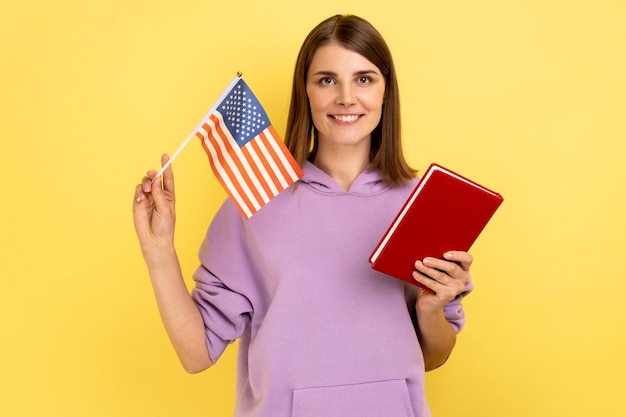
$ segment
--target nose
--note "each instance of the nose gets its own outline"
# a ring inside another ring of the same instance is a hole
[[[349,106],[353,104],[357,101],[356,96],[354,89],[352,85],[347,83],[341,86],[338,92],[338,95],[336,100],[337,104],[343,105],[345,106]]]

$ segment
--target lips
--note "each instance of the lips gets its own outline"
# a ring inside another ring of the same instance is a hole
[[[343,122],[348,122],[346,123],[352,122],[356,120],[361,116],[359,115],[329,115],[336,120]]]

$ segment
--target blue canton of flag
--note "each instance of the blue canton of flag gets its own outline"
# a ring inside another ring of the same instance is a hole
[[[224,124],[240,147],[244,146],[248,141],[256,136],[269,126],[269,118],[248,86],[243,80],[239,80],[226,99],[219,106],[219,110],[222,114],[224,119]]]

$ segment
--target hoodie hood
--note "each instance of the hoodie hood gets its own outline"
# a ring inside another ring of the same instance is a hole
[[[347,192],[343,190],[339,184],[329,175],[307,160],[303,168],[304,175],[299,182],[304,185],[322,194],[337,195],[366,195],[380,192],[390,187],[383,181],[379,169],[371,170],[367,168],[357,177]]]

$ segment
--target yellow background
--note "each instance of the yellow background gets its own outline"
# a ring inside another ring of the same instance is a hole
[[[467,325],[447,366],[428,374],[428,393],[435,416],[623,416],[626,366],[624,245],[625,231],[626,3],[620,0],[434,1],[327,1],[155,1],[3,0],[0,4],[0,166],[2,170],[0,232],[0,416],[227,416],[233,411],[235,348],[208,372],[190,377],[179,366],[162,328],[132,227],[131,209],[134,186],[149,168],[157,167],[161,152],[173,153],[238,71],[242,71],[280,132],[284,132],[291,75],[296,54],[305,35],[319,21],[332,14],[350,12],[367,18],[384,34],[395,56],[402,92],[405,142],[410,162],[423,171],[434,160],[503,193],[505,202],[474,247],[476,291],[466,300]],[[202,148],[194,140],[175,162],[178,197],[177,247],[190,285],[198,247],[209,222],[225,195],[212,174]]]

